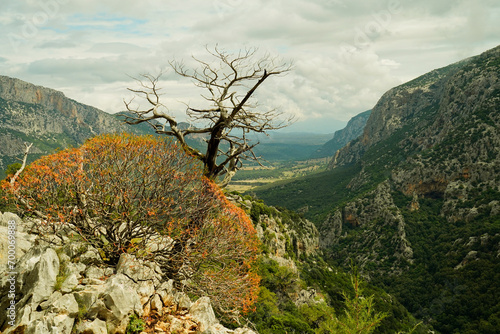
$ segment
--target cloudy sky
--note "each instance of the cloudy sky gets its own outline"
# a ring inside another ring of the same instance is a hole
[[[295,67],[287,76],[269,79],[260,89],[257,96],[260,104],[274,107],[296,116],[297,122],[289,129],[332,133],[355,115],[374,106],[380,96],[388,89],[434,69],[482,52],[500,44],[500,1],[496,0],[285,0],[187,0],[183,1],[153,0],[0,0],[0,74],[13,77],[62,91],[69,97],[111,113],[123,110],[123,99],[130,97],[127,87],[136,87],[132,78],[142,73],[157,73],[168,68],[169,60],[189,60],[192,55],[203,57],[206,47],[218,46],[230,52],[254,46],[293,63]],[[166,71],[162,84],[165,102],[173,113],[181,117],[183,109],[178,103],[198,101],[199,94],[190,81]]]

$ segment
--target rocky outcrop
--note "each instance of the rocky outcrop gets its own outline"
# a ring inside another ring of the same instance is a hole
[[[362,268],[366,267],[377,268],[387,274],[397,274],[413,261],[413,252],[411,245],[406,236],[406,225],[403,217],[399,209],[394,203],[389,182],[383,182],[374,190],[362,197],[348,203],[342,208],[332,213],[320,229],[321,239],[321,246],[328,249],[336,249],[330,254],[341,262],[342,258],[347,266],[352,259]]]
[[[335,132],[333,138],[327,142],[319,149],[313,154],[313,158],[331,157],[335,155],[336,151],[342,148],[346,145],[351,141],[357,138],[362,134],[368,119],[371,113],[371,110],[368,110],[357,115],[350,119],[347,124],[345,128],[342,129]]]
[[[22,231],[30,222],[21,220],[13,214],[5,213],[0,216],[2,222],[15,221],[18,228],[15,244],[31,246],[18,254],[14,268],[2,263],[0,270],[0,291],[3,297],[0,308],[9,311],[0,313],[0,329],[4,334],[17,333],[100,334],[127,333],[127,326],[142,324],[141,333],[207,333],[220,334],[243,333],[250,334],[255,333],[247,328],[230,330],[222,326],[216,318],[208,297],[201,298],[194,302],[183,292],[176,289],[172,280],[163,281],[161,269],[154,263],[139,260],[128,254],[123,254],[115,267],[110,267],[101,262],[94,248],[78,240],[67,240],[63,243],[51,244]],[[0,249],[8,249],[8,241],[0,239]],[[8,296],[15,289],[15,300]]]
[[[17,162],[15,158],[22,154],[24,146],[23,142],[29,141],[34,144],[30,152],[34,154],[33,157],[50,153],[57,148],[63,148],[80,145],[88,138],[102,133],[140,132],[145,130],[126,125],[114,116],[93,107],[79,103],[64,96],[62,92],[28,83],[21,80],[0,75],[0,172],[3,173],[9,163]]]
[[[299,259],[317,254],[319,247],[319,234],[315,225],[308,220],[292,212],[286,211],[280,211],[272,207],[269,207],[259,202],[247,200],[243,202],[239,196],[236,196],[231,199],[248,210],[253,219],[258,236],[263,245],[264,253],[271,259],[278,262],[282,266],[287,267],[297,272],[295,261]]]
[[[393,190],[412,198],[409,211],[419,211],[421,198],[442,201],[440,215],[451,223],[459,221],[471,222],[477,217],[498,214],[498,203],[496,199],[500,193],[498,178],[500,171],[500,116],[500,46],[480,55],[431,72],[407,83],[389,90],[376,104],[361,137],[351,142],[337,153],[331,163],[332,168],[354,164],[361,166],[361,171],[352,178],[347,187],[349,191],[355,192],[387,179]],[[349,206],[353,205],[358,209],[360,200],[345,205],[341,221],[338,213],[332,213],[324,224],[323,239],[322,243],[327,246],[339,238],[341,222],[356,226],[362,224],[360,216],[349,211]]]

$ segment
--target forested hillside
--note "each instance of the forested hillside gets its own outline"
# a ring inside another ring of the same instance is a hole
[[[375,106],[362,135],[339,151],[331,163],[331,171],[290,182],[283,182],[254,192],[268,203],[298,210],[314,221],[321,232],[321,243],[333,263],[346,266],[353,260],[370,280],[398,296],[399,300],[416,316],[431,324],[441,333],[496,333],[500,325],[500,290],[497,283],[500,271],[500,154],[500,46],[480,55],[432,72],[388,91]]]
[[[58,149],[80,146],[84,141],[93,136],[105,133],[119,133],[123,132],[144,133],[142,128],[137,129],[125,124],[114,116],[93,107],[79,103],[66,97],[63,93],[55,90],[31,84],[21,80],[0,75],[0,178],[5,178],[4,172],[8,165],[19,161],[24,151],[24,142],[33,143],[29,158],[30,162],[43,155],[49,154]]]

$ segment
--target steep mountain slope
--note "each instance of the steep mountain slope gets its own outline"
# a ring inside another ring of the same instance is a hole
[[[500,277],[500,46],[480,55],[429,73],[387,92],[374,107],[362,135],[340,150],[332,161],[330,172],[257,191],[258,196],[273,204],[301,210],[316,222],[322,237],[321,244],[334,263],[346,266],[353,260],[371,280],[398,296],[405,306],[418,317],[430,323],[441,333],[495,333],[500,326],[500,288],[497,283]]]
[[[349,142],[357,138],[362,134],[367,121],[371,113],[371,110],[368,110],[357,115],[350,119],[345,128],[342,129],[335,132],[333,138],[327,142],[319,149],[313,154],[312,158],[320,158],[334,156],[337,150],[338,150],[345,146]]]
[[[262,242],[262,254],[259,265],[259,273],[262,279],[256,310],[247,316],[260,334],[301,333],[331,333],[328,324],[334,316],[342,316],[345,311],[343,292],[351,293],[350,276],[343,271],[326,263],[323,258],[323,252],[319,246],[319,234],[317,228],[308,220],[293,212],[268,206],[247,196],[243,200],[240,196],[227,195],[238,203],[247,211],[255,225],[259,238]],[[417,322],[397,300],[383,291],[372,286],[363,284],[366,289],[365,297],[373,295],[375,300],[375,309],[379,312],[385,312],[387,316],[376,329],[374,333],[388,333],[405,332],[414,327]],[[428,333],[427,326],[420,326],[414,333]]]
[[[24,150],[23,142],[34,142],[31,152],[30,160],[51,152],[58,148],[63,148],[79,145],[92,136],[104,133],[127,132],[142,133],[144,130],[126,125],[114,116],[93,107],[79,103],[66,97],[59,91],[35,85],[16,79],[0,75],[0,175],[2,179],[7,165],[17,161],[16,157],[20,156]]]

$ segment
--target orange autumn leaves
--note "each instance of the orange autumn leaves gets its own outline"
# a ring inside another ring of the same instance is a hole
[[[257,259],[259,252],[260,243],[257,237],[256,232],[250,219],[244,211],[227,200],[218,187],[212,182],[206,180],[207,190],[215,196],[217,205],[219,209],[218,213],[211,217],[208,229],[200,231],[199,239],[204,243],[203,251],[193,254],[192,258],[199,263],[202,269],[192,277],[198,282],[196,288],[191,290],[197,295],[201,295],[201,291],[206,291],[211,298],[213,304],[221,310],[238,310],[244,313],[253,310],[253,306],[258,297],[260,277],[252,270],[252,266]]]
[[[244,211],[228,201],[216,185],[203,177],[203,170],[198,161],[184,153],[181,147],[170,141],[148,136],[136,136],[124,134],[99,136],[88,141],[79,148],[66,150],[41,158],[27,167],[10,190],[22,210],[43,215],[44,232],[58,233],[61,228],[72,230],[97,248],[106,262],[115,263],[124,251],[158,262],[166,276],[170,278],[187,279],[187,289],[200,296],[207,295],[211,297],[213,305],[229,315],[250,310],[257,298],[259,278],[253,271],[252,267],[258,255],[259,243],[254,227]]]

